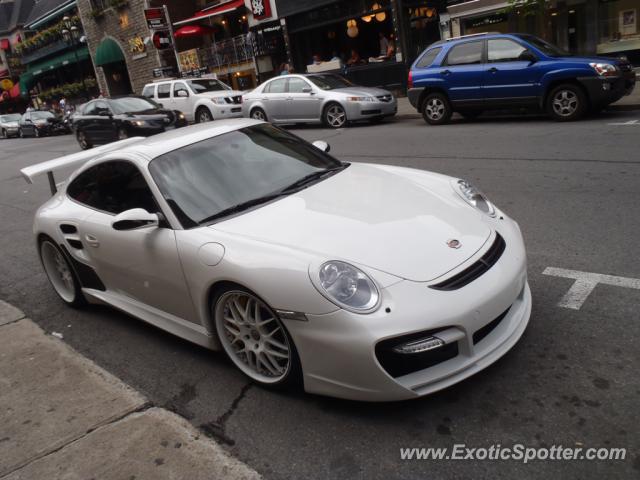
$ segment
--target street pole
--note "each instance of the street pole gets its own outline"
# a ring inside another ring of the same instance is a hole
[[[171,20],[169,14],[168,9],[166,4],[163,4],[163,8],[168,28],[171,41],[172,48],[173,48],[176,61],[177,69],[178,73],[178,77],[181,77],[181,69],[179,57],[176,47],[173,28]]]

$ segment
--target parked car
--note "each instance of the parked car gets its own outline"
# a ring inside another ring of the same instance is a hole
[[[22,115],[18,113],[8,114],[0,115],[0,136],[5,139],[19,135],[19,123]]]
[[[91,101],[83,105],[72,117],[72,125],[75,131],[76,137],[82,149],[87,149],[97,145],[137,136],[148,136],[188,125],[185,116],[181,111],[165,109],[151,100],[140,96],[131,95],[111,98],[102,98]]]
[[[385,117],[394,116],[397,112],[397,101],[391,92],[382,89],[357,86],[340,76],[333,74],[296,74],[276,77],[266,82],[249,93],[243,96],[243,116],[261,120],[267,120],[273,123],[323,123],[330,128],[338,128],[346,126],[348,122],[365,120],[377,121]]]
[[[454,111],[472,119],[488,109],[505,109],[515,107],[527,107],[546,111],[550,117],[558,121],[577,120],[589,111],[598,111],[631,92],[635,84],[635,74],[628,60],[608,57],[590,57],[574,56],[535,36],[526,34],[476,34],[440,41],[427,48],[412,65],[409,75],[408,96],[411,103],[423,116],[427,123],[434,125],[447,123]]]
[[[49,111],[29,110],[23,114],[19,122],[19,128],[18,133],[21,138],[28,136],[38,137],[56,134],[63,134],[70,133],[60,117]]]
[[[196,125],[148,139],[129,139],[21,169],[26,181],[60,170],[77,169],[50,200],[36,211],[33,232],[44,270],[55,292],[67,305],[80,306],[85,302],[106,303],[201,346],[224,352],[238,369],[259,385],[274,387],[302,383],[308,392],[357,400],[384,401],[416,398],[449,387],[494,363],[516,344],[529,323],[532,302],[527,277],[525,248],[519,226],[469,182],[426,171],[384,165],[343,162],[328,155],[328,144],[319,141],[312,144],[267,123],[246,118]]]
[[[221,119],[242,117],[242,92],[235,90],[216,78],[206,76],[199,78],[162,81],[148,84],[143,88],[142,95],[161,104],[167,108],[183,111],[188,121],[197,123]]]

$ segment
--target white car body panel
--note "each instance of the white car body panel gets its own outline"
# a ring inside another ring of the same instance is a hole
[[[58,159],[22,169],[28,182],[45,173],[78,166],[70,181],[87,168],[112,158],[132,162],[140,169],[166,218],[167,226],[117,232],[111,226],[114,216],[79,204],[65,194],[66,185],[37,211],[34,222],[35,237],[46,235],[65,248],[75,265],[91,267],[105,286],[83,284],[83,292],[93,302],[105,303],[188,340],[211,349],[220,349],[211,314],[210,295],[213,287],[221,282],[235,282],[251,290],[276,311],[299,312],[307,321],[281,317],[298,350],[306,391],[357,400],[380,401],[408,399],[440,390],[488,366],[508,351],[522,335],[531,313],[531,297],[527,282],[525,248],[518,225],[499,210],[494,218],[481,213],[466,203],[452,188],[450,177],[424,171],[379,165],[353,164],[329,178],[300,191],[208,226],[184,229],[168,207],[148,172],[149,161],[163,153],[218,135],[262,122],[240,119],[198,125],[141,139],[133,139]],[[438,365],[394,378],[381,365],[375,350],[378,341],[433,329],[446,329],[443,338],[458,345],[459,355]],[[346,261],[363,270],[377,285],[381,295],[380,307],[371,313],[359,314],[342,309],[319,292],[314,281],[321,263],[334,259]],[[489,270],[459,290],[441,291],[429,287],[458,274],[480,259],[497,237],[498,231],[506,243],[505,251]],[[475,346],[472,334],[508,309],[502,322]],[[450,249],[446,243],[452,237],[463,243],[460,249]],[[61,225],[73,225],[78,232],[63,233]],[[80,250],[72,247],[74,240],[86,243]]]

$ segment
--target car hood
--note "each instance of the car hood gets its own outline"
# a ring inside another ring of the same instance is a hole
[[[565,57],[556,57],[552,58],[556,61],[561,61],[579,63],[612,63],[618,65],[625,62],[623,60],[613,57],[601,57],[595,56],[591,57],[575,56],[567,56]]]
[[[342,88],[331,90],[331,92],[342,93],[346,95],[361,96],[367,95],[378,96],[388,95],[391,93],[386,90],[378,88],[366,87],[356,86],[354,87]]]
[[[133,120],[137,119],[142,120],[159,120],[163,119],[167,117],[172,118],[173,114],[170,110],[159,109],[155,110],[149,110],[142,112],[128,113],[117,115],[117,117],[127,120]]]
[[[244,214],[213,225],[210,228],[319,255],[327,259],[341,259],[370,267],[400,277],[416,281],[431,281],[455,268],[476,253],[490,237],[491,230],[483,215],[470,206],[453,190],[450,177],[394,167],[387,167],[364,164],[353,164],[344,170],[304,190]],[[449,248],[446,242],[451,239],[458,239],[463,246],[457,249]],[[420,181],[411,177],[420,176]]]

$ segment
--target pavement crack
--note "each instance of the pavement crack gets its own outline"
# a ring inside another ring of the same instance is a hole
[[[214,421],[200,425],[199,427],[207,437],[212,438],[224,444],[231,446],[235,445],[235,440],[226,434],[226,425],[229,419],[237,409],[240,403],[245,397],[248,391],[253,387],[253,383],[248,383],[243,386],[238,395],[232,402],[228,409]]]

